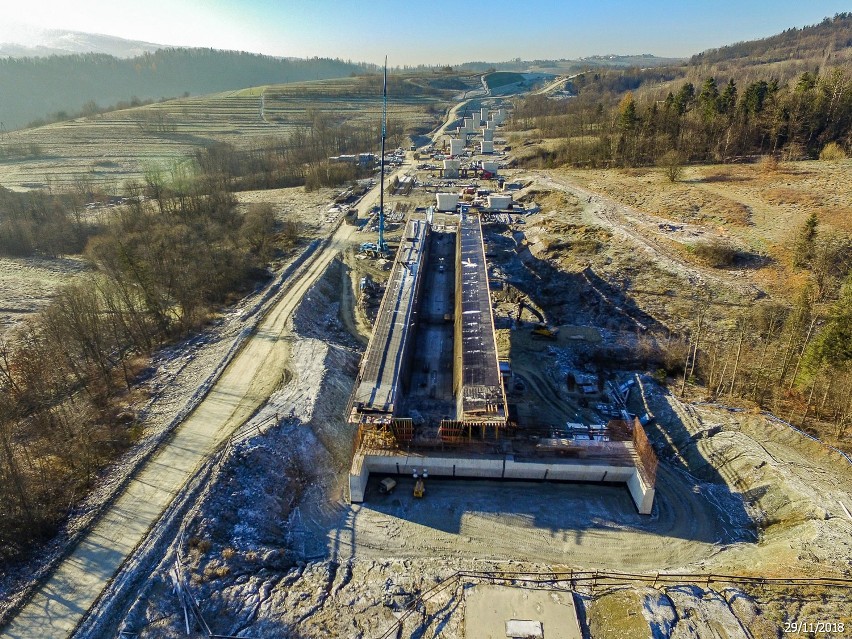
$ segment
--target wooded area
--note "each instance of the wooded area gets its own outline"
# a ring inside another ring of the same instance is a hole
[[[654,94],[638,100],[630,91],[616,105],[603,102],[601,87],[580,91],[577,98],[557,103],[544,96],[531,96],[519,103],[512,120],[515,130],[537,129],[543,137],[563,139],[554,150],[541,150],[526,162],[546,166],[565,164],[581,166],[644,166],[657,164],[669,153],[676,152],[683,162],[724,162],[770,154],[786,159],[817,158],[830,142],[846,148],[852,146],[852,75],[839,68],[820,76],[805,71],[795,83],[783,86],[773,79],[760,79],[741,86],[732,78],[720,84],[714,77],[704,79],[700,86],[685,81],[676,92],[670,92],[660,101]]]
[[[145,184],[130,184],[128,205],[119,208],[90,241],[86,253],[98,269],[62,290],[47,309],[26,325],[13,344],[0,341],[0,514],[0,558],[7,559],[23,554],[30,545],[50,537],[75,502],[88,491],[100,470],[139,436],[135,416],[124,408],[134,390],[134,382],[154,349],[205,324],[213,310],[246,286],[254,278],[266,276],[262,270],[277,245],[286,248],[295,242],[299,231],[291,226],[277,228],[273,208],[258,204],[239,214],[233,194],[222,188],[223,180],[215,173],[175,171],[168,175],[152,174]],[[59,211],[59,201],[32,194],[30,201],[49,211]]]

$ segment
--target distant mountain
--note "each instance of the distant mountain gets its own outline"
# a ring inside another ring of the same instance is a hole
[[[123,59],[103,54],[86,54],[40,58],[0,58],[0,120],[8,130],[22,127],[40,119],[63,119],[77,113],[91,114],[98,109],[122,102],[129,103],[188,94],[198,95],[245,88],[253,86],[343,77],[375,68],[371,65],[355,64],[334,59],[288,60],[255,54],[207,49],[162,49],[133,58]]]
[[[43,29],[27,25],[14,25],[13,28],[6,27],[0,43],[0,57],[46,57],[52,55],[62,55],[92,53],[106,54],[119,58],[132,58],[167,47],[163,45],[120,38],[113,36],[55,29]]]

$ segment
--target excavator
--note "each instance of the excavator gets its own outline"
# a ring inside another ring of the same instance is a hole
[[[520,327],[522,324],[522,314],[525,309],[538,319],[538,324],[532,329],[531,333],[532,337],[537,338],[552,340],[558,339],[558,328],[547,325],[543,315],[537,310],[529,304],[528,300],[524,297],[520,297],[518,303],[518,308],[516,318],[516,326]]]

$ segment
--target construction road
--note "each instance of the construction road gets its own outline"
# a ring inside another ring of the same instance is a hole
[[[71,635],[121,566],[133,553],[200,465],[260,407],[280,384],[290,353],[285,339],[287,322],[309,289],[320,277],[338,253],[347,247],[356,227],[342,223],[328,241],[284,286],[280,295],[244,346],[227,366],[219,379],[197,407],[166,442],[138,469],[133,478],[102,515],[11,622],[0,631],[0,637],[12,639],[63,639]],[[364,218],[380,193],[377,184],[358,205],[359,217]]]

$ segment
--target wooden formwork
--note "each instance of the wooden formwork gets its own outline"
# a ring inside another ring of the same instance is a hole
[[[634,418],[632,438],[633,444],[639,460],[638,469],[641,474],[643,479],[650,488],[655,486],[658,464],[658,459],[648,439],[645,431],[638,418]]]
[[[485,441],[494,441],[502,438],[506,423],[500,422],[482,422],[447,420],[442,420],[439,427],[438,433],[442,443],[479,443]]]
[[[393,433],[398,443],[403,444],[407,444],[411,442],[414,436],[414,429],[413,420],[410,418],[396,418],[393,420],[392,429]]]

